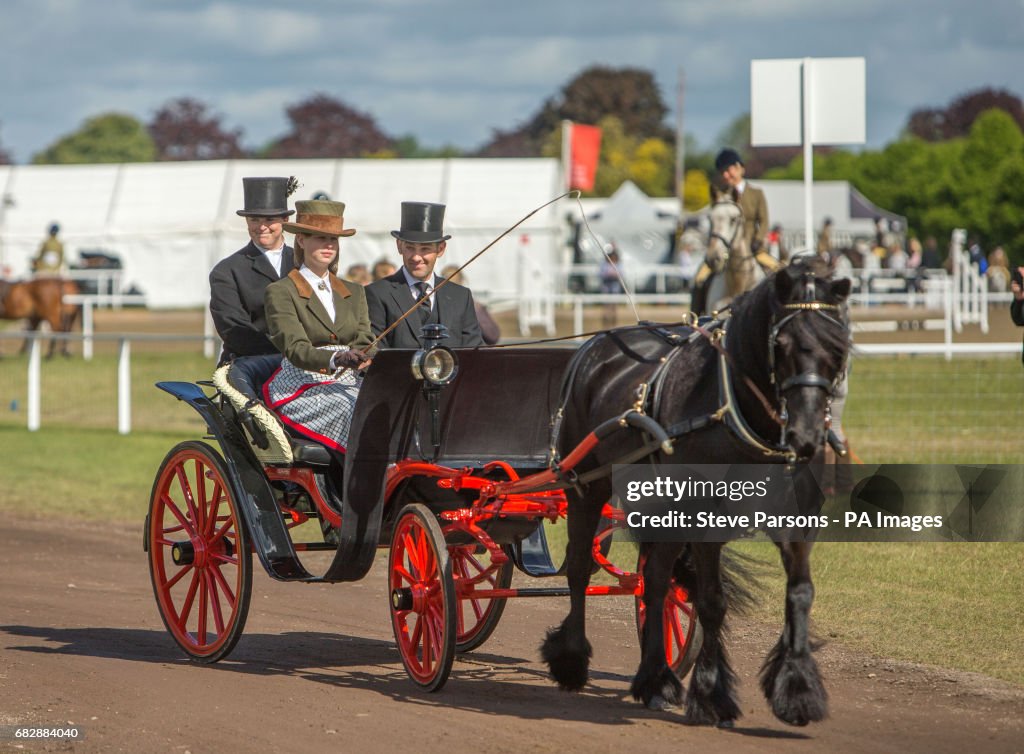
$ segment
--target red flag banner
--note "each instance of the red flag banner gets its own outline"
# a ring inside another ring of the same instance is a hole
[[[589,191],[593,189],[600,151],[601,131],[599,127],[587,125],[573,124],[571,130],[570,188],[574,188]]]

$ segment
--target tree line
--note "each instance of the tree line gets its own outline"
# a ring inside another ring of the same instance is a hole
[[[581,71],[537,108],[533,115],[509,130],[494,129],[486,144],[471,151],[454,147],[426,148],[413,135],[393,136],[384,132],[372,116],[322,92],[285,107],[290,130],[255,150],[242,146],[243,129],[224,126],[222,117],[198,99],[184,97],[171,100],[158,109],[147,124],[124,113],[104,113],[88,119],[74,132],[62,137],[31,159],[36,164],[99,163],[248,158],[338,158],[527,157],[560,156],[561,120],[601,126],[602,146],[593,196],[608,196],[629,179],[651,196],[675,195],[675,135],[665,123],[669,110],[650,70],[593,66]],[[1016,263],[1024,262],[1024,104],[1010,92],[985,88],[963,95],[944,107],[914,110],[898,138],[880,150],[852,151],[815,147],[814,176],[820,180],[847,180],[877,205],[906,216],[911,234],[946,238],[954,227],[966,227],[985,247],[1002,243]],[[749,178],[802,178],[802,150],[798,147],[755,148],[750,145],[750,115],[742,114],[724,129],[710,148],[701,148],[690,134],[685,137],[686,172],[681,192],[685,209],[695,210],[707,204],[716,150],[728,144],[742,153]],[[0,146],[0,164],[10,163],[9,155]]]

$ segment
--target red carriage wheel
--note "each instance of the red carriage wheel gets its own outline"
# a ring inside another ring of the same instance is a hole
[[[667,664],[679,678],[683,678],[692,668],[695,662],[703,641],[703,630],[692,603],[685,588],[672,577],[663,607],[664,644]],[[642,641],[646,610],[643,599],[638,594],[635,604],[636,620],[638,635]],[[637,572],[643,574],[644,558],[642,554],[638,559]]]
[[[453,566],[453,572],[457,582],[456,589],[457,594],[456,651],[460,653],[472,651],[482,645],[491,635],[497,626],[506,605],[507,598],[475,597],[472,590],[461,594],[459,585],[478,579],[471,587],[487,590],[510,588],[514,566],[511,560],[491,570],[493,565],[489,551],[474,544],[450,547],[449,552]]]
[[[454,659],[456,635],[456,601],[452,573],[452,565],[441,529],[435,517],[426,506],[414,503],[404,507],[399,514],[392,537],[388,565],[393,630],[404,667],[412,680],[428,691],[436,691],[446,683]]]
[[[252,582],[252,555],[247,533],[229,486],[224,462],[217,451],[205,443],[190,441],[177,445],[164,459],[154,482],[147,521],[147,542],[151,580],[162,621],[180,648],[193,660],[204,663],[216,662],[229,654],[242,634],[250,602]]]

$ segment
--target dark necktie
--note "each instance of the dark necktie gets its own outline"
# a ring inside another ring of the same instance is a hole
[[[428,283],[424,281],[420,281],[415,284],[418,292],[415,299],[417,303],[422,302],[428,291]],[[430,308],[429,303],[424,303],[418,307],[419,320],[421,324],[425,323],[429,316],[430,312]]]

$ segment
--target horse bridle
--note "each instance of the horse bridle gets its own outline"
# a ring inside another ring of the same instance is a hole
[[[826,413],[826,427],[831,425],[831,403],[836,390],[845,372],[845,362],[840,368],[832,381],[814,371],[803,372],[791,376],[779,383],[776,371],[775,351],[779,334],[786,325],[803,312],[811,312],[823,317],[830,323],[842,329],[846,329],[846,324],[836,317],[826,312],[841,312],[841,305],[814,300],[784,304],[782,308],[790,312],[777,321],[773,320],[768,339],[769,379],[775,388],[776,400],[780,408],[777,419],[781,429],[781,436],[784,440],[785,428],[788,421],[785,393],[792,388],[812,387],[825,390],[827,398]],[[808,288],[809,295],[813,297],[813,290]]]
[[[743,226],[743,221],[744,217],[742,209],[738,203],[730,199],[725,199],[713,203],[712,208],[719,204],[730,204],[736,207],[739,213],[738,222],[736,223],[731,237],[727,239],[722,235],[712,230],[709,234],[709,239],[717,239],[723,243],[726,249],[725,261],[727,261],[733,250],[733,246],[739,233]]]

